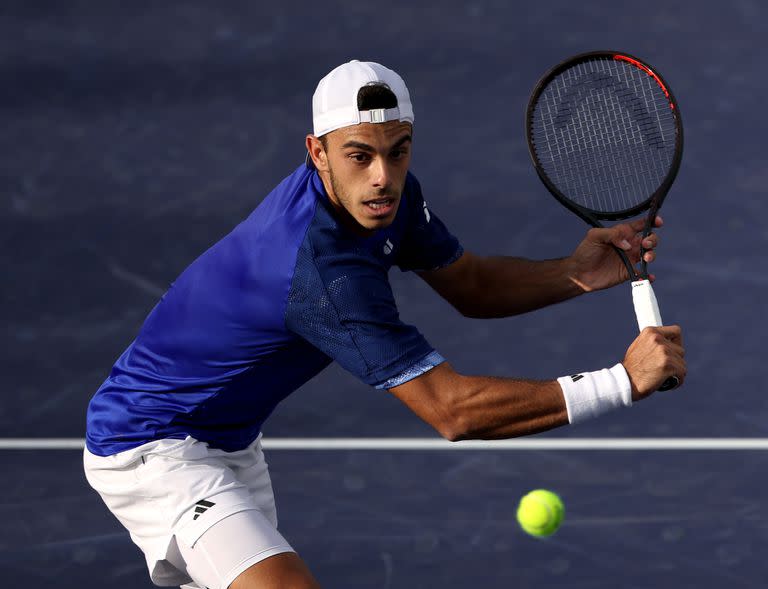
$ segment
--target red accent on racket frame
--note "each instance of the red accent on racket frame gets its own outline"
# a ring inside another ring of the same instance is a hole
[[[662,90],[667,98],[669,99],[670,97],[669,93],[659,77],[647,66],[637,60],[631,58],[624,55],[617,54],[613,56],[615,60],[625,61],[635,66],[644,71],[654,79]],[[670,108],[675,109],[674,105],[670,100]]]

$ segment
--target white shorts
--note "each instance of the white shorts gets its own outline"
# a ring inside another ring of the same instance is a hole
[[[85,475],[90,485],[99,493],[109,509],[128,530],[132,539],[144,553],[152,581],[158,585],[177,585],[193,583],[212,589],[226,589],[239,574],[252,565],[272,555],[294,551],[278,531],[275,505],[271,482],[259,439],[244,450],[233,452],[212,449],[191,437],[181,440],[158,440],[112,456],[102,457],[84,451]]]

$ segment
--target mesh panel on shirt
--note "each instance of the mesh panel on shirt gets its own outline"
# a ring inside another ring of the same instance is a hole
[[[375,386],[401,375],[434,350],[416,329],[400,321],[385,268],[366,251],[350,248],[346,251],[338,251],[338,244],[331,239],[324,248],[322,239],[313,244],[308,237],[299,250],[286,312],[286,325],[290,330],[304,338],[369,385]]]

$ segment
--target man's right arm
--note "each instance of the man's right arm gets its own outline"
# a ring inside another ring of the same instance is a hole
[[[504,378],[460,375],[446,362],[411,380],[388,390],[447,439],[453,441],[468,439],[503,439],[533,434],[568,424],[570,420],[563,389],[557,381],[538,381]],[[676,326],[646,328],[629,347],[622,363],[629,377],[632,400],[637,401],[653,394],[670,375],[677,375],[682,385],[686,370],[680,328]]]
[[[446,362],[414,379],[391,389],[392,393],[445,438],[452,441],[467,439],[500,439],[532,434],[568,424],[568,417],[561,387],[556,381],[534,381],[460,375]]]

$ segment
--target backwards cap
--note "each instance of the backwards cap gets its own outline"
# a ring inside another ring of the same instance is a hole
[[[365,122],[380,123],[396,120],[413,123],[414,115],[409,92],[402,78],[395,72],[377,63],[354,60],[337,67],[320,80],[312,99],[314,135],[318,137],[337,129]],[[397,100],[397,107],[386,109],[376,109],[365,111],[358,111],[358,93],[361,88],[371,84],[384,84],[393,92]]]

